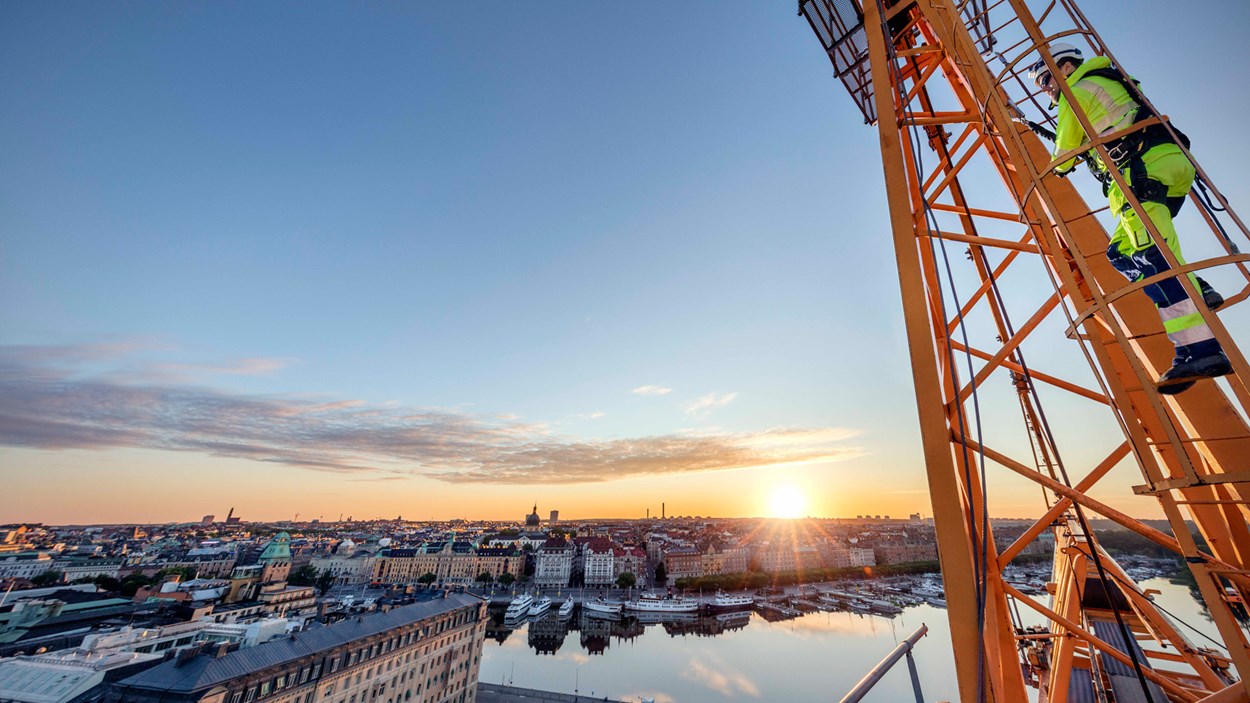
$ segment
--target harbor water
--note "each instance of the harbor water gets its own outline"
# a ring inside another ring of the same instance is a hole
[[[892,648],[924,624],[930,632],[916,647],[915,654],[925,701],[958,700],[953,675],[954,665],[945,610],[928,605],[909,606],[893,618],[850,612],[814,612],[770,622],[758,612],[706,615],[661,614],[602,619],[579,610],[563,621],[553,611],[544,617],[505,623],[499,618],[491,624],[481,666],[481,681],[627,701],[653,699],[658,703],[716,703],[729,700],[827,703],[839,699]],[[1143,581],[1141,587],[1161,591],[1154,599],[1178,619],[1212,636],[1215,630],[1187,589],[1162,577]],[[901,663],[881,681],[866,701],[914,700],[906,665]],[[1208,640],[1181,626],[1196,644],[1209,645]],[[1042,619],[1028,617],[1021,608],[1026,624],[1040,623]]]

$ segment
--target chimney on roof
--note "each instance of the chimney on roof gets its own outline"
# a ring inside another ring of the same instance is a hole
[[[221,658],[225,656],[229,653],[239,648],[238,642],[222,642],[217,645],[214,655],[215,658]]]
[[[179,667],[190,661],[199,655],[204,650],[204,643],[201,643],[178,650],[175,656],[175,667]]]

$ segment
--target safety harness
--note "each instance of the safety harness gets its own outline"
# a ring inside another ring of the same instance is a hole
[[[1142,156],[1151,149],[1162,144],[1179,143],[1188,149],[1191,141],[1184,133],[1174,127],[1170,131],[1165,123],[1157,122],[1106,144],[1107,151],[1119,171],[1128,168],[1130,189],[1139,201],[1163,204],[1178,211],[1180,203],[1171,202],[1167,194],[1167,187],[1158,181],[1148,178]],[[1158,115],[1144,100],[1136,80],[1127,77],[1114,66],[1086,71],[1081,78],[1095,77],[1106,79],[1120,84],[1138,105],[1132,124],[1136,125]],[[1126,203],[1125,210],[1132,207]]]

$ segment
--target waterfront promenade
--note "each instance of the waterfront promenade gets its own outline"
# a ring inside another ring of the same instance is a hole
[[[605,701],[611,703],[631,703],[626,701],[604,697],[592,698],[584,696],[493,684],[479,682],[476,700],[480,703],[601,703]]]

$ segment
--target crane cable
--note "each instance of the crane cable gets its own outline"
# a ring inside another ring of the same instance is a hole
[[[1218,641],[1196,627],[1165,608],[1149,597],[1153,606],[1167,615],[1172,619],[1178,622],[1226,652],[1229,651],[1226,643]],[[1111,577],[1122,585],[1136,588],[1136,584],[1128,583],[1125,582],[1117,575],[1112,572]]]

